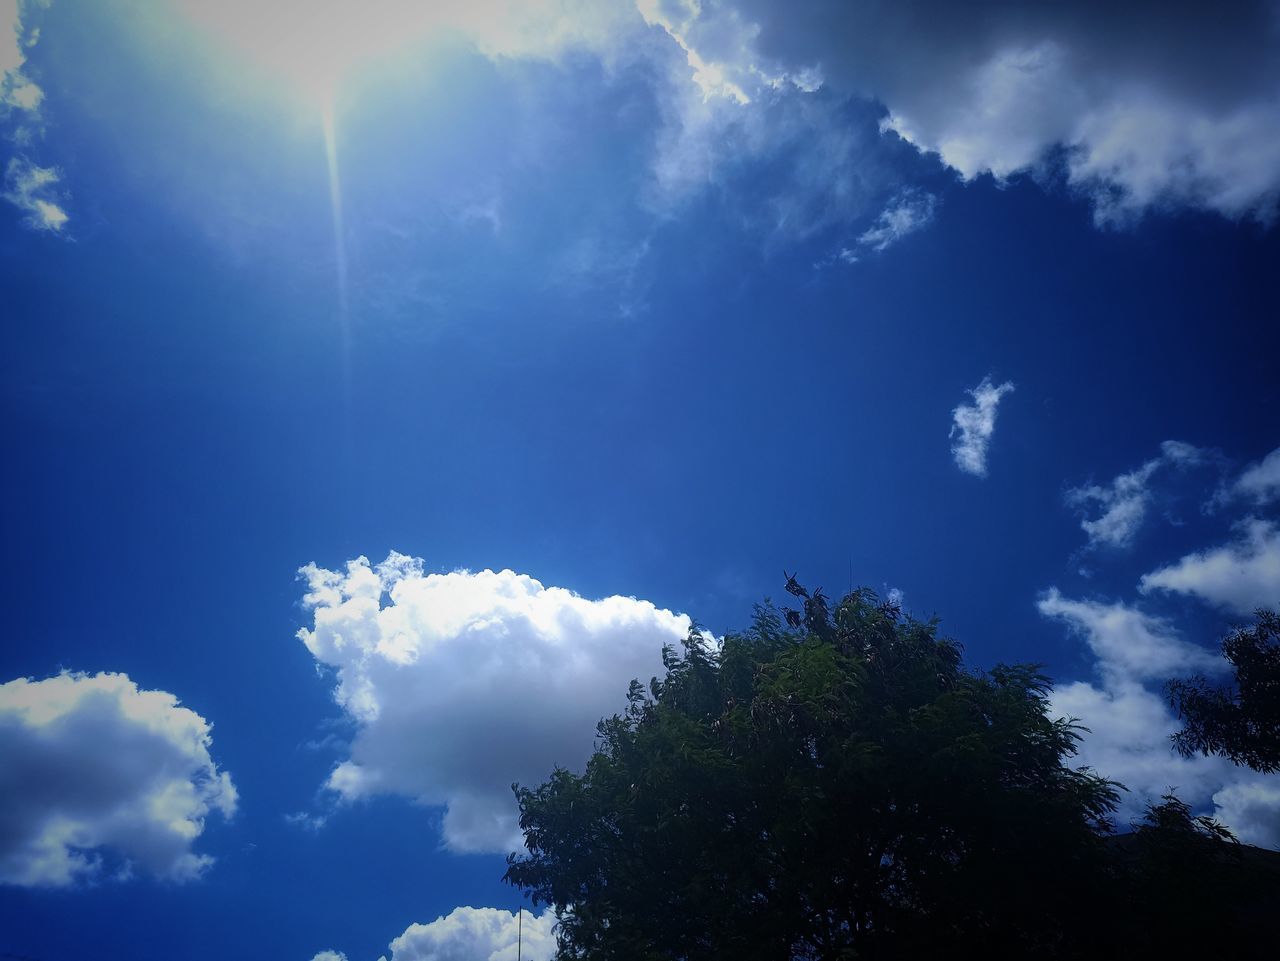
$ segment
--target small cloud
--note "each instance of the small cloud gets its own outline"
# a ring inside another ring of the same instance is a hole
[[[37,166],[22,156],[10,159],[5,175],[3,197],[26,214],[25,221],[31,228],[57,233],[61,232],[69,219],[58,192],[59,176],[55,169]]]
[[[539,915],[526,910],[521,918],[512,912],[491,908],[460,907],[428,924],[413,924],[390,944],[394,961],[444,961],[448,959],[487,961],[503,961],[516,958],[518,938],[521,957],[530,961],[550,961],[556,953],[555,916],[549,908]]]
[[[1007,382],[995,387],[987,376],[978,386],[968,392],[973,398],[974,404],[961,404],[953,410],[953,424],[950,435],[953,439],[951,451],[957,465],[963,471],[979,477],[987,476],[986,458],[995,427],[998,404],[1004,395],[1015,390],[1013,383]]]
[[[1257,506],[1268,504],[1280,497],[1280,448],[1276,448],[1259,462],[1247,467],[1233,483],[1222,488],[1205,508],[1210,511],[1233,500],[1245,500]]]
[[[857,244],[861,247],[880,252],[926,226],[933,220],[937,205],[937,199],[934,195],[910,189],[898,195],[881,213],[873,226],[858,237]]]
[[[1241,536],[1233,542],[1214,548],[1186,555],[1176,563],[1143,576],[1139,588],[1144,593],[1160,590],[1193,595],[1210,604],[1245,615],[1258,608],[1280,606],[1280,529],[1274,522],[1250,517],[1237,527]]]
[[[1167,467],[1183,469],[1201,464],[1211,456],[1210,452],[1179,441],[1166,441],[1161,446],[1161,453],[1135,470],[1119,475],[1106,485],[1092,484],[1068,490],[1065,498],[1067,505],[1079,509],[1082,515],[1081,527],[1089,537],[1089,547],[1123,548],[1131,544],[1147,515],[1152,500],[1151,481],[1158,472]],[[1101,510],[1096,517],[1086,516],[1090,506],[1096,506]]]

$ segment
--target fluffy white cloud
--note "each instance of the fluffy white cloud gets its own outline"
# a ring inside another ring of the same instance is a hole
[[[1085,639],[1106,678],[1116,680],[1163,680],[1181,672],[1201,672],[1221,669],[1221,659],[1201,647],[1181,639],[1168,623],[1119,602],[1113,603],[1073,600],[1063,597],[1056,588],[1052,588],[1039,599],[1038,608],[1042,615],[1059,619]]]
[[[520,940],[520,957],[529,961],[549,961],[555,954],[554,915],[549,909],[538,915],[525,910],[521,919],[513,912],[490,908],[460,907],[428,924],[413,924],[401,935],[391,942],[392,961],[516,961],[518,936]]]
[[[1140,817],[1145,805],[1174,788],[1182,799],[1199,808],[1206,807],[1223,784],[1240,777],[1240,772],[1227,761],[1217,758],[1183,758],[1173,750],[1169,739],[1180,725],[1160,696],[1136,682],[1121,678],[1098,685],[1082,681],[1057,686],[1052,693],[1050,709],[1054,716],[1078,718],[1087,729],[1076,761],[1122,783],[1128,790],[1122,793],[1117,819],[1119,828]]]
[[[597,721],[623,708],[628,681],[661,673],[661,646],[678,643],[691,629],[690,619],[628,596],[589,600],[509,570],[424,575],[421,561],[395,553],[374,567],[362,556],[338,573],[309,565],[301,571],[310,589],[304,603],[314,611],[314,626],[298,634],[318,661],[337,670],[336,700],[358,726],[349,754],[333,771],[327,785],[345,800],[392,792],[446,808],[442,826],[446,845],[456,851],[511,851],[521,846],[511,783],[540,784],[556,765],[578,769],[591,754]]]
[[[1238,525],[1240,536],[1234,541],[1218,547],[1186,555],[1176,563],[1143,576],[1139,587],[1144,593],[1161,590],[1194,595],[1209,603],[1246,615],[1259,607],[1274,607],[1280,604],[1280,528],[1273,522],[1257,518],[1250,518]]]
[[[313,957],[312,961],[347,961],[346,955],[340,952],[326,950],[320,952]]]
[[[1087,485],[1069,490],[1066,495],[1067,504],[1085,512],[1088,507],[1096,505],[1100,510],[1096,517],[1082,516],[1081,526],[1088,536],[1090,548],[1101,546],[1120,548],[1130,545],[1144,521],[1152,500],[1151,483],[1157,472],[1169,467],[1184,468],[1196,465],[1203,461],[1208,453],[1185,443],[1176,441],[1166,441],[1161,446],[1161,454],[1132,471],[1119,475],[1106,485]]]
[[[988,376],[975,388],[967,392],[973,397],[973,404],[961,404],[953,410],[953,424],[950,435],[953,439],[951,450],[955,462],[961,470],[979,477],[985,476],[987,472],[986,458],[995,427],[998,405],[1002,397],[1016,389],[1010,381],[994,387]]]
[[[1115,223],[1156,205],[1185,205],[1267,220],[1274,215],[1280,180],[1280,40],[1274,3],[1264,0],[1224,8],[1143,0],[1120,7],[1083,2],[1029,5],[1012,0],[995,0],[977,7],[938,0],[907,0],[892,4],[835,0],[796,5],[767,0],[729,0],[719,3],[667,0],[650,4],[666,12],[656,18],[689,52],[689,62],[748,98],[783,77],[819,78],[845,93],[878,99],[889,108],[885,126],[970,178],[988,171],[999,177],[1038,166],[1055,147],[1065,149],[1068,181],[1092,197],[1099,222]]]
[[[1056,589],[1049,589],[1037,604],[1042,615],[1063,620],[1072,632],[1084,638],[1095,657],[1094,667],[1099,683],[1080,681],[1055,686],[1050,707],[1054,715],[1076,718],[1087,728],[1077,760],[1129,789],[1120,796],[1119,827],[1140,817],[1146,805],[1171,790],[1198,810],[1210,809],[1246,842],[1280,848],[1280,778],[1256,774],[1218,757],[1182,757],[1174,751],[1169,739],[1181,726],[1162,696],[1144,685],[1180,675],[1216,672],[1226,667],[1220,656],[1181,640],[1167,623],[1125,605],[1065,599]]]
[[[1280,850],[1280,778],[1259,776],[1253,779],[1230,784],[1214,794],[1213,799],[1217,814],[1228,823],[1244,842]]]
[[[235,811],[237,795],[229,775],[219,771],[210,756],[210,725],[198,713],[181,706],[171,693],[142,690],[124,674],[106,673],[93,675],[66,673],[42,680],[16,679],[0,686],[0,882],[28,886],[63,886],[101,873],[104,849],[123,859],[118,873],[127,874],[135,865],[161,877],[181,881],[197,877],[213,860],[191,850],[211,810],[229,816]]]

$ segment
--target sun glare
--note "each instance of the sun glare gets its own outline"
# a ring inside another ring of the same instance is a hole
[[[333,98],[339,85],[355,70],[394,53],[400,47],[454,25],[460,5],[447,2],[415,2],[411,0],[249,0],[177,0],[185,16],[253,67],[275,77],[287,94],[322,109]]]

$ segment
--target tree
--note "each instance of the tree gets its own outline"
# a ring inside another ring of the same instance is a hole
[[[1280,772],[1280,618],[1275,611],[1259,609],[1253,626],[1236,628],[1222,643],[1223,656],[1234,668],[1234,686],[1228,687],[1211,685],[1202,677],[1168,682],[1166,692],[1172,706],[1184,723],[1184,728],[1173,736],[1175,747],[1185,756],[1217,754],[1263,773]]]
[[[907,958],[937,951],[960,957],[1097,957],[1108,933],[1095,919],[1119,902],[1123,882],[1106,841],[1118,785],[1069,764],[1081,733],[1073,721],[1048,716],[1049,680],[1031,665],[1000,666],[985,674],[964,669],[959,645],[864,590],[849,594],[832,610],[821,590],[810,594],[790,577],[787,590],[803,601],[802,611],[757,607],[753,628],[714,645],[692,632],[680,651],[664,650],[665,678],[631,686],[627,711],[600,722],[597,751],[581,775],[558,769],[540,787],[516,787],[528,854],[509,858],[506,880],[557,909],[561,958],[599,961]]]

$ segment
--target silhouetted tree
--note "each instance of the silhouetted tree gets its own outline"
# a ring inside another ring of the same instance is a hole
[[[1117,785],[1069,764],[1080,734],[1073,721],[1048,716],[1048,680],[1032,666],[1000,666],[985,674],[964,669],[959,646],[865,590],[849,594],[833,609],[821,591],[810,593],[788,575],[787,591],[804,602],[799,612],[758,607],[753,628],[715,645],[692,633],[680,651],[664,650],[665,678],[631,686],[628,710],[600,723],[598,749],[581,775],[558,769],[540,787],[516,787],[528,854],[509,858],[506,879],[559,913],[560,957],[598,961],[913,958],[938,953],[951,957],[1107,957],[1108,917],[1125,885],[1107,841]]]
[[[1254,625],[1236,629],[1222,643],[1223,656],[1234,668],[1234,684],[1228,687],[1212,685],[1202,677],[1168,682],[1166,690],[1170,703],[1184,723],[1184,728],[1173,736],[1175,746],[1184,756],[1216,754],[1264,773],[1280,772],[1280,616],[1269,610],[1257,610]]]

